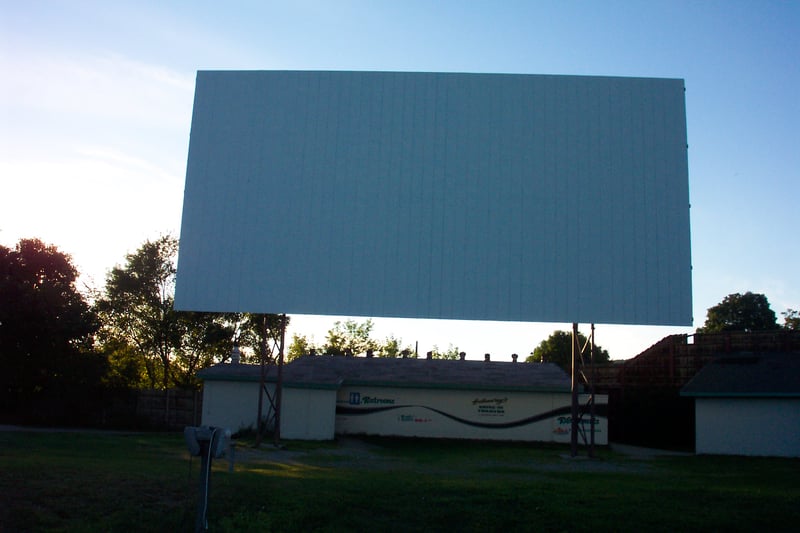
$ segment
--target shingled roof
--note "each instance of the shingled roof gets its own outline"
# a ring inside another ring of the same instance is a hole
[[[704,397],[800,397],[800,353],[747,353],[718,357],[704,367],[681,391],[681,396]]]
[[[378,358],[325,356],[302,356],[283,367],[283,386],[305,388],[338,388],[344,385],[420,388],[477,389],[565,392],[570,391],[570,379],[562,369],[553,363],[519,363],[503,362]],[[258,381],[260,377],[260,365],[219,364],[198,372],[198,377],[207,381]],[[267,381],[276,382],[277,370],[271,365],[268,369]]]

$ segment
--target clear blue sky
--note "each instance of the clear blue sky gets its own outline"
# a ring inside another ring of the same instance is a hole
[[[195,74],[198,69],[300,69],[453,71],[668,77],[685,79],[689,144],[695,326],[702,325],[707,309],[729,293],[750,291],[766,293],[776,313],[800,306],[800,242],[797,217],[800,177],[800,2],[668,2],[326,1],[289,2],[0,2],[0,192],[0,243],[12,247],[20,237],[39,237],[71,254],[89,283],[101,288],[106,271],[146,239],[169,231],[178,235]],[[513,351],[525,355],[554,329],[568,329],[568,324],[494,324],[377,319],[376,336],[397,335],[410,344],[419,339],[421,351],[454,343],[477,359],[486,351],[505,359]],[[630,357],[667,334],[691,329],[600,325],[596,340],[616,358]],[[321,342],[334,318],[295,317],[295,329]]]

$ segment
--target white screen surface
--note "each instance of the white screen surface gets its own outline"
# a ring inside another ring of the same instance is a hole
[[[668,79],[433,73],[251,71],[198,73],[187,170],[175,308],[192,310],[496,320],[691,325],[691,273],[686,129],[683,80]]]

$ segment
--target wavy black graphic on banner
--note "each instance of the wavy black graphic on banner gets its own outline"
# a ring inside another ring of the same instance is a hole
[[[336,406],[336,415],[363,415],[398,409],[418,407],[423,407],[425,406],[405,405],[395,405],[380,407],[372,407],[366,408],[342,406]]]
[[[571,406],[566,406],[542,413],[523,419],[511,422],[493,423],[467,420],[437,409],[422,405],[401,405],[397,406],[378,407],[368,408],[358,408],[343,406],[337,406],[336,411],[336,415],[362,416],[392,410],[408,408],[423,408],[437,413],[445,417],[463,424],[475,427],[493,429],[500,429],[518,427],[542,421],[560,415],[569,415],[571,412]],[[597,407],[596,414],[604,416],[606,412],[605,405],[601,405]]]

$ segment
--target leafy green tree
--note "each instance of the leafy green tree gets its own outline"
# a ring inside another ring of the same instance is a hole
[[[334,355],[344,355],[348,353],[354,356],[365,354],[369,350],[378,351],[379,347],[379,343],[370,337],[373,326],[372,320],[368,319],[361,323],[357,323],[355,320],[349,319],[343,323],[340,321],[335,322],[333,328],[329,330],[326,339],[324,350],[327,354]]]
[[[325,345],[321,347],[314,344],[304,335],[295,333],[287,352],[287,360],[290,361],[307,354],[313,349],[319,354],[338,355],[343,355],[349,351],[354,356],[366,355],[368,350],[372,350],[375,357],[390,358],[402,357],[404,351],[407,355],[413,355],[413,348],[408,345],[403,346],[402,340],[391,335],[382,343],[371,337],[373,325],[372,319],[368,319],[362,323],[350,319],[344,322],[337,321],[328,332]]]
[[[168,388],[170,384],[170,367],[174,349],[179,341],[177,313],[173,309],[174,284],[176,269],[174,260],[178,249],[178,240],[170,236],[163,236],[156,240],[143,243],[136,252],[127,255],[125,266],[115,266],[108,274],[104,293],[95,305],[104,326],[101,337],[105,345],[117,347],[130,347],[136,351],[142,359],[150,387]]]
[[[200,386],[196,376],[196,371],[228,359],[233,347],[235,332],[235,317],[223,314],[192,312],[178,312],[177,317],[177,325],[180,342],[175,346],[173,372],[172,378],[175,385],[184,388],[196,388]]]
[[[156,240],[143,243],[134,253],[128,254],[124,265],[114,267],[107,276],[105,289],[98,299],[95,306],[102,323],[100,338],[109,359],[123,365],[113,373],[116,380],[130,378],[129,386],[140,386],[142,371],[149,387],[166,389],[173,385],[184,387],[196,387],[197,382],[194,376],[197,370],[230,356],[238,315],[211,313],[178,312],[173,309],[178,240],[171,236],[162,236]],[[139,363],[134,362],[134,354],[138,357]]]
[[[377,356],[387,358],[395,358],[402,357],[403,353],[409,354],[413,354],[414,351],[410,345],[403,346],[402,339],[397,338],[390,334],[380,346],[377,352]]]
[[[358,325],[346,326],[338,323],[334,327],[340,330],[335,336],[334,355],[344,354],[347,347],[361,343],[365,346],[377,346],[377,348],[372,348],[376,357],[389,358],[401,357],[405,349],[409,354],[413,351],[410,346],[402,347],[402,340],[393,336],[388,337],[383,344],[368,338],[367,342],[363,342],[363,331],[358,335],[362,335],[361,340],[345,346],[346,342],[344,339],[349,335],[348,331],[358,331]],[[292,341],[287,352],[287,361],[289,362],[304,355],[308,355],[312,349],[321,355],[325,353],[332,353],[315,345],[304,335],[294,333]],[[331,350],[330,342],[326,347]],[[366,355],[366,349],[362,352]],[[360,355],[354,351],[354,355]]]
[[[104,378],[104,384],[112,389],[132,389],[147,388],[150,384],[148,380],[144,361],[134,347],[118,339],[108,338],[103,346],[103,351],[106,355],[108,363],[108,370]]]
[[[698,333],[713,333],[727,331],[743,331],[747,332],[775,330],[781,328],[777,323],[776,316],[765,295],[748,292],[744,294],[736,293],[725,296],[722,302],[708,309],[707,318],[703,327],[698,329]]]
[[[784,329],[791,330],[800,330],[800,312],[791,308],[786,311],[781,313],[784,317]]]
[[[98,323],[88,304],[75,286],[78,273],[69,255],[63,253],[54,246],[44,244],[40,239],[21,239],[13,250],[0,245],[0,393],[3,410],[28,409],[32,402],[44,395],[53,396],[74,388],[98,385],[104,370],[104,361],[93,352],[94,335],[98,328]]]
[[[432,359],[456,360],[460,359],[460,353],[459,348],[454,346],[450,344],[447,350],[441,351],[438,346],[434,345],[432,351]]]
[[[311,343],[305,335],[300,335],[294,332],[292,341],[287,351],[287,362],[290,362],[304,355],[308,355],[312,349],[317,350],[317,347]]]
[[[568,373],[571,373],[572,347],[572,333],[558,330],[542,341],[526,359],[526,362],[548,362],[556,364]],[[594,362],[599,363],[610,361],[608,350],[602,349],[599,345],[595,345],[594,352]],[[580,348],[586,346],[584,353],[584,361],[588,364],[589,358],[589,349],[586,336],[578,331],[578,339]]]
[[[266,354],[267,358],[265,362],[269,364],[277,364],[279,352],[281,334],[282,314],[262,314],[246,313],[235,316],[238,342],[242,348],[242,363],[259,364],[262,349]],[[285,354],[288,362],[289,352],[291,344],[285,349]],[[286,326],[290,323],[291,317],[286,316]]]

